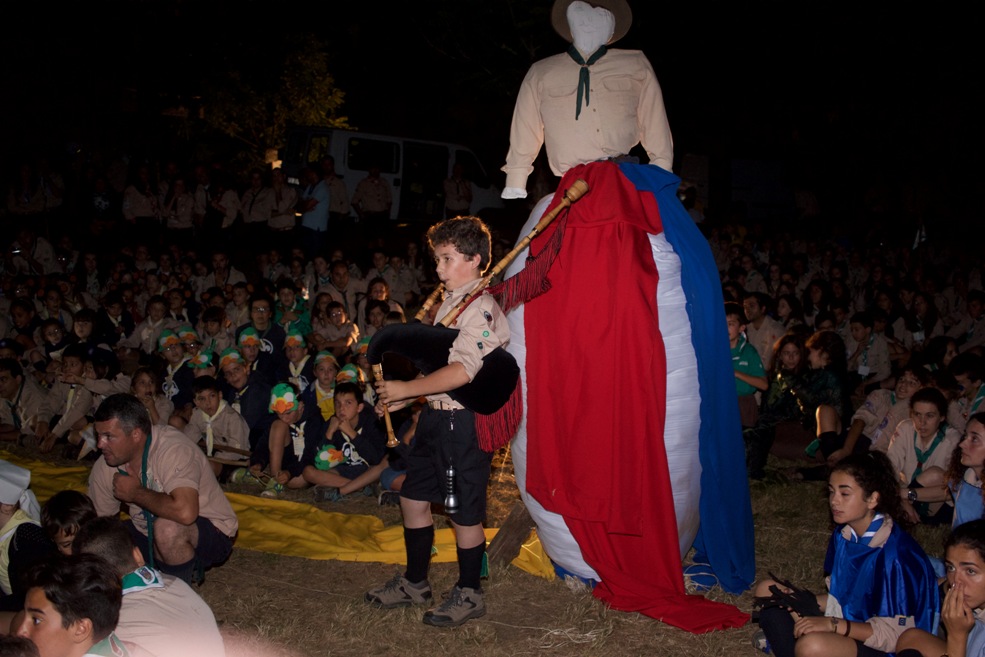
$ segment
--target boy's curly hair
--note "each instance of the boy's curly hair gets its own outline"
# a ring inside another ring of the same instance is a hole
[[[482,220],[474,216],[462,216],[442,221],[436,224],[429,229],[426,235],[431,252],[438,246],[450,244],[466,257],[471,258],[477,255],[480,256],[479,273],[483,275],[488,267],[491,259],[491,235],[489,229]]]

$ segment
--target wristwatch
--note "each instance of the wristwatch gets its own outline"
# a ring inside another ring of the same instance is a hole
[[[911,503],[915,503],[917,500],[917,492],[913,489],[907,489],[907,500]]]

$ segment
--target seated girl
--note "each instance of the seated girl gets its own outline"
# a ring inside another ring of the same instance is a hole
[[[142,403],[149,413],[153,426],[164,426],[168,425],[169,420],[174,411],[174,403],[162,393],[160,378],[156,371],[149,367],[140,367],[133,373],[129,391]]]
[[[747,465],[750,478],[761,479],[765,474],[765,465],[781,427],[783,431],[775,453],[779,456],[790,459],[803,457],[804,448],[813,440],[818,440],[825,457],[839,447],[844,415],[848,405],[845,386],[846,355],[844,341],[833,331],[819,331],[806,341],[808,367],[796,384],[788,389],[786,401],[770,414],[763,412],[756,426],[744,432],[747,450]],[[768,389],[767,399],[772,395]]]
[[[948,655],[952,657],[985,657],[985,565],[985,520],[979,519],[956,527],[945,543],[946,593],[941,606],[941,620],[946,631],[946,640],[923,629],[908,629],[900,638],[897,644],[897,657],[933,657]]]
[[[815,655],[830,657],[866,657],[894,651],[899,637],[906,629],[915,627],[930,633],[936,631],[936,611],[939,598],[935,575],[929,559],[917,542],[898,525],[902,517],[899,490],[887,457],[879,452],[849,455],[832,468],[828,485],[828,498],[835,529],[830,539],[824,569],[828,575],[828,593],[817,595],[816,600],[804,595],[799,604],[789,598],[794,590],[774,580],[760,582],[754,591],[765,603],[760,615],[760,624],[774,654],[780,657]]]
[[[952,338],[945,336],[938,336],[930,339],[927,343],[920,355],[920,360],[924,368],[931,372],[942,371],[947,369],[950,363],[958,353],[958,349],[956,341]]]
[[[896,379],[895,390],[878,389],[871,392],[853,416],[843,446],[828,456],[828,464],[832,465],[852,452],[874,449],[885,452],[888,448],[889,441],[899,423],[910,416],[910,398],[914,393],[929,383],[930,377],[928,372],[919,366],[907,366]]]
[[[890,441],[887,453],[898,479],[903,499],[904,514],[908,521],[914,523],[923,522],[927,524],[950,524],[953,508],[936,500],[924,499],[931,494],[920,489],[941,486],[953,451],[960,441],[960,433],[946,424],[947,402],[943,394],[935,388],[928,387],[915,392],[910,400],[910,418],[900,422]]]
[[[985,413],[977,413],[969,419],[965,435],[952,454],[949,466],[945,476],[947,491],[939,491],[938,495],[942,500],[947,493],[951,495],[954,505],[952,529],[962,524],[985,517],[985,494],[983,494],[982,478],[985,467]],[[930,487],[925,491],[918,492],[930,494]]]

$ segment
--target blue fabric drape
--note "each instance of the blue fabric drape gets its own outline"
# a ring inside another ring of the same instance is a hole
[[[695,551],[694,561],[709,563],[723,590],[736,594],[747,590],[755,578],[754,536],[750,497],[745,465],[745,453],[739,416],[724,311],[724,303],[718,271],[706,239],[700,232],[676,195],[680,180],[677,176],[656,166],[624,163],[619,165],[622,172],[639,190],[651,192],[657,202],[665,236],[681,260],[682,266],[681,280],[692,330],[692,342],[697,358],[701,403],[700,412],[699,455],[701,466],[700,528],[694,543]]]

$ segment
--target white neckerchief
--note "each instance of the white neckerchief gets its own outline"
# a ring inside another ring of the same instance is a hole
[[[291,377],[292,382],[296,384],[299,377],[303,369],[310,357],[310,354],[304,356],[300,363],[296,365],[292,362],[288,361],[289,367],[291,373]]]
[[[212,424],[219,415],[226,409],[227,405],[224,400],[220,400],[216,413],[211,416],[202,411],[206,424],[206,452],[208,456],[212,456],[214,447],[214,434]]]
[[[303,421],[298,424],[294,424],[289,426],[292,441],[292,445],[295,456],[299,458],[303,455],[305,443],[304,436],[304,428],[307,421]]]

